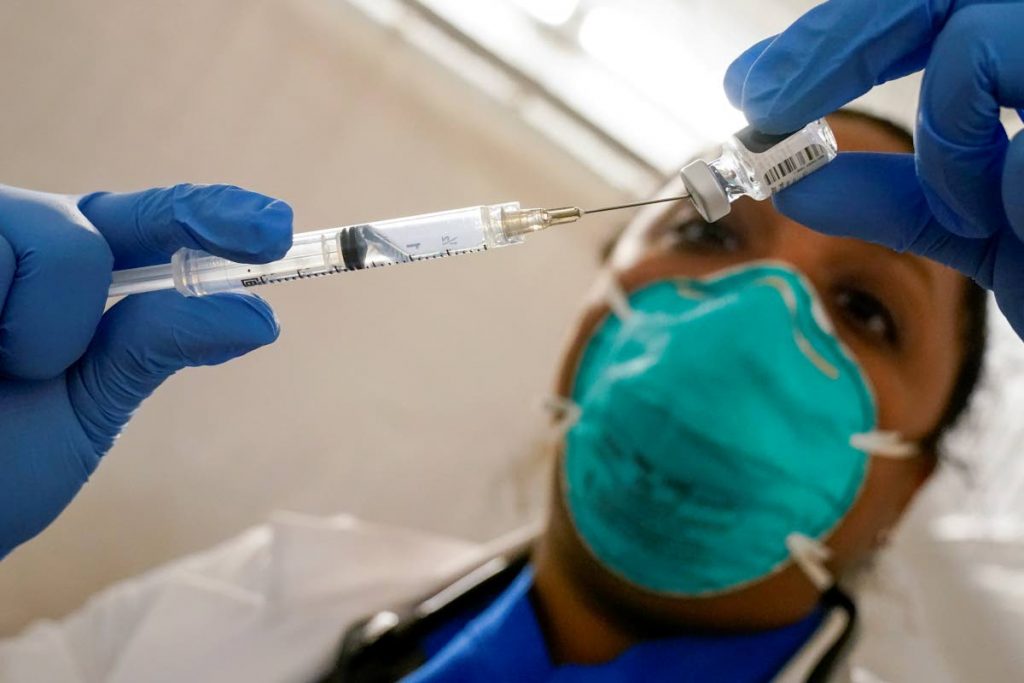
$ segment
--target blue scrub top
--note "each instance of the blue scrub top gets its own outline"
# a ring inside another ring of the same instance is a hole
[[[783,628],[751,634],[720,636],[688,636],[642,642],[610,662],[599,665],[555,665],[550,661],[544,639],[529,597],[533,579],[532,568],[527,567],[492,604],[470,620],[441,629],[426,644],[432,655],[424,666],[404,679],[405,683],[472,682],[486,681],[490,683],[514,682],[591,683],[634,681],[729,681],[735,683],[770,681],[811,637],[823,619],[822,609],[817,610],[804,620]]]

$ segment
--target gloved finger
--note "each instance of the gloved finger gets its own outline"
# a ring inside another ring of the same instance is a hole
[[[947,265],[975,279],[983,286],[992,287],[991,245],[989,240],[958,237],[943,228],[931,212],[916,175],[914,157],[908,154],[844,153],[827,166],[776,195],[774,201],[778,210],[797,222],[830,235],[856,238],[886,246],[898,252],[912,252]]]
[[[0,317],[0,375],[25,379],[46,379],[59,375],[84,352],[103,312],[109,287],[112,259],[108,245],[67,197],[0,186],[0,235],[15,256],[14,276],[8,287]]]
[[[1015,137],[1008,148],[1002,178],[1002,194],[1006,215],[1016,235],[1024,235],[1024,132],[1020,132]]]
[[[270,306],[256,296],[230,293],[190,299],[170,290],[128,297],[118,303],[104,315],[93,341],[85,355],[68,373],[68,392],[72,405],[87,436],[100,454],[105,453],[136,408],[168,377],[184,367],[216,365],[273,342],[279,334],[279,328]]]
[[[8,293],[13,283],[16,271],[17,261],[14,251],[9,242],[0,235],[0,322],[3,318],[3,313]]]
[[[781,134],[799,129],[811,121],[833,112],[881,83],[901,77],[924,68],[931,42],[954,0],[886,0],[882,2],[866,2],[862,0],[831,0],[810,10],[777,37],[751,65],[745,77],[739,103],[751,124],[766,132]],[[959,5],[971,0],[960,0]]]
[[[1002,177],[1007,144],[1005,129],[1000,118],[1001,106],[1024,106],[1024,53],[1020,46],[1024,33],[1024,4],[974,5],[955,13],[937,39],[925,72],[916,140],[919,161],[918,172],[923,182],[927,197],[937,218],[951,231],[967,237],[987,237],[1008,228],[1002,197]]]
[[[182,247],[202,250],[237,262],[265,263],[282,257],[291,245],[293,212],[285,202],[229,185],[181,185],[130,193],[94,193],[80,198],[79,207],[109,243],[115,258],[115,269],[133,268],[167,262],[172,254]]]
[[[724,80],[724,86],[727,97],[732,105],[741,110],[743,106],[743,91],[747,76],[753,64],[774,41],[779,36],[771,36],[758,42],[746,50],[729,65]]]

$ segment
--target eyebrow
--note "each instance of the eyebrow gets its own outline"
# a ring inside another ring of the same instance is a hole
[[[934,292],[936,283],[936,271],[930,267],[930,262],[923,257],[909,252],[897,252],[880,245],[874,245],[884,251],[891,260],[904,265],[910,270],[916,272],[918,276],[924,283],[930,293]]]

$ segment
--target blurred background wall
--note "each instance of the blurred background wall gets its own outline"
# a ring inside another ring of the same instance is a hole
[[[217,0],[208,2],[108,0],[8,0],[0,6],[0,182],[56,192],[136,189],[179,182],[230,182],[284,198],[294,207],[298,231],[510,199],[533,205],[602,205],[642,195],[684,157],[740,126],[716,85],[731,56],[755,38],[773,33],[813,3],[808,0],[578,0]],[[193,370],[173,378],[142,408],[84,491],[52,527],[0,564],[0,635],[12,634],[32,619],[65,615],[94,591],[119,579],[225,539],[280,508],[323,515],[338,512],[483,540],[538,516],[547,464],[539,454],[545,424],[536,407],[547,390],[572,317],[596,271],[598,250],[625,217],[610,216],[551,231],[518,249],[265,289],[285,330],[278,344],[223,367]],[[934,630],[966,680],[1000,680],[1021,664],[1015,637],[1024,607],[1024,537],[1019,409],[1024,391],[1024,362],[1018,340],[1003,327],[1001,350],[990,373],[1017,388],[984,393],[984,420],[971,419],[956,445],[978,476],[946,472],[918,507],[898,545],[913,587],[924,595],[916,627]],[[439,46],[437,35],[404,15],[413,4],[441,12],[527,76],[503,80]],[[915,79],[880,89],[862,104],[909,124],[914,119]],[[505,4],[529,11],[536,27],[513,32],[513,15],[480,24],[483,8]],[[571,125],[545,88],[586,114],[597,127]],[[627,20],[636,15],[682,37],[659,43]],[[586,5],[608,12],[588,12],[589,24],[566,12]]]
[[[522,501],[505,481],[534,450],[540,419],[535,405],[546,390],[573,310],[588,284],[610,224],[594,220],[545,235],[518,249],[265,290],[284,327],[280,343],[227,366],[181,373],[146,402],[80,497],[47,532],[9,557],[0,568],[0,633],[11,633],[32,618],[61,615],[108,582],[224,539],[279,508],[317,513],[349,511],[364,517],[485,539],[526,519],[537,496]],[[511,199],[539,206],[614,201],[620,196],[592,172],[405,44],[341,4],[309,1],[156,2],[24,0],[0,8],[0,178],[3,183],[52,191],[126,190],[182,182],[230,182],[284,198],[294,207],[298,231]]]

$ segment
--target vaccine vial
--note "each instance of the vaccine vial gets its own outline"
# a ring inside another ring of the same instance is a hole
[[[721,219],[730,212],[732,202],[745,195],[757,200],[764,200],[829,163],[838,155],[837,144],[832,130],[824,119],[818,119],[797,132],[780,135],[769,135],[749,127],[736,134],[725,143],[720,158],[710,162],[698,160],[681,169],[681,176],[692,203],[704,219],[711,222]]]

